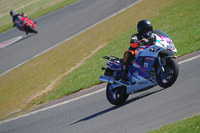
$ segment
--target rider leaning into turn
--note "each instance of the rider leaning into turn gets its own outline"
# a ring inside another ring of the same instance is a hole
[[[23,27],[25,22],[24,23],[22,17],[25,17],[31,19],[24,13],[18,13],[12,10],[11,9],[10,14],[12,18],[13,23],[14,23],[13,27],[17,26],[16,27],[20,30],[21,30],[21,27]],[[34,23],[36,23],[35,20]]]
[[[155,38],[153,34],[152,35],[153,31],[153,27],[150,21],[146,20],[142,20],[140,21],[139,21],[137,25],[137,29],[138,33],[133,35],[131,38],[130,45],[129,49],[126,51],[125,51],[123,59],[123,63],[122,72],[121,78],[124,80],[128,80],[127,78],[128,68],[129,64],[135,59],[135,50],[139,47],[143,45],[149,45],[153,44],[153,43],[155,40]]]
[[[22,17],[26,17],[29,18],[26,14],[22,13],[18,13],[12,10],[11,12],[10,10],[10,14],[12,18],[13,23],[14,23],[13,27],[18,26],[22,26],[20,25],[24,22],[22,22]]]

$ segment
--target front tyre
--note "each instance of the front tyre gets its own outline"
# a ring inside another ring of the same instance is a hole
[[[173,85],[174,83],[177,79],[179,72],[179,66],[176,60],[177,59],[171,58],[169,58],[166,63],[166,66],[163,66],[161,71],[159,73],[157,70],[156,76],[156,80],[159,86],[164,87],[162,88],[167,88]]]
[[[35,29],[34,28],[33,26],[28,26],[24,28],[26,29],[25,30],[28,32],[37,34],[39,32]]]
[[[126,88],[125,86],[121,86],[113,89],[112,86],[112,84],[108,83],[107,86],[106,91],[106,95],[107,99],[111,104],[115,105],[119,105],[125,102],[127,99],[129,95],[127,94],[126,93]]]

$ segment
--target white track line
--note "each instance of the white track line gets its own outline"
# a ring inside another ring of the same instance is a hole
[[[105,90],[105,88],[102,88],[97,91],[86,94],[79,97],[68,100],[51,106],[35,111],[29,113],[24,115],[18,116],[18,117],[7,120],[0,122],[0,124],[1,124],[15,120],[26,117],[27,116],[50,109],[54,108],[58,106],[59,106],[75,101],[85,97],[87,97],[91,95],[99,93]],[[66,41],[76,36],[93,27],[114,16],[115,16],[120,13],[134,5],[140,2],[142,0],[140,0],[135,3],[134,3],[126,8],[123,9],[116,13],[115,13],[112,15],[93,25],[78,33],[63,41],[48,49],[37,55],[32,58],[34,58],[44,53]],[[180,64],[193,60],[200,57],[200,55],[193,57],[180,62],[178,63]],[[18,67],[23,64],[29,61],[30,59],[26,61],[22,63],[21,63],[13,68],[13,69]],[[4,73],[4,74],[12,70],[10,68],[10,70]],[[1,77],[3,74],[0,75]]]
[[[35,114],[39,112],[40,112],[50,109],[63,105],[77,100],[81,99],[85,97],[87,97],[91,95],[99,93],[105,90],[105,88],[101,88],[103,89],[100,89],[96,91],[83,95],[79,97],[68,100],[54,105],[48,107],[38,110],[34,111],[24,115],[18,116],[18,117],[7,120],[0,122],[0,124],[1,124],[15,120],[26,117],[27,116]]]
[[[36,55],[30,59],[27,60],[19,64],[5,72],[1,74],[0,75],[1,76],[5,74],[22,65],[32,59],[52,49],[58,46],[66,41],[67,41],[75,37],[88,30],[105,21],[112,17],[113,17],[129,8],[138,3],[142,1],[143,0],[138,0],[138,1],[132,4],[127,7],[122,9],[119,11],[107,17],[93,25],[87,28],[72,36],[64,40],[49,48],[40,53],[41,54]],[[38,112],[45,111],[45,110],[53,108],[58,106],[61,105],[77,100],[82,98],[85,97],[101,92],[106,89],[104,88],[103,88],[99,90],[95,92],[94,92],[78,97],[77,98],[66,101],[52,106],[39,110],[26,114],[21,116],[0,122],[0,124],[8,122],[14,120],[28,116],[32,114],[34,114]]]
[[[36,114],[36,113],[44,111],[50,109],[66,104],[80,99],[90,96],[94,94],[100,93],[101,92],[105,90],[105,88],[102,88],[98,90],[84,95],[68,100],[54,105],[41,109],[34,111],[24,115],[18,116],[18,117],[7,120],[0,122],[0,124],[1,124],[15,120],[26,117],[30,115]],[[200,57],[200,55],[196,56],[195,56],[191,58],[184,60],[178,63],[179,64],[181,64],[191,61]]]
[[[178,64],[181,64],[195,59],[200,57],[200,55],[198,55],[191,58],[187,59],[186,59],[182,61],[178,62]]]
[[[21,36],[17,36],[19,37],[15,37],[9,40],[5,41],[0,44],[0,49],[7,47],[13,44],[18,41],[23,37]]]
[[[36,57],[41,55],[41,54],[45,53],[50,50],[58,46],[66,41],[67,41],[75,37],[88,30],[105,21],[112,17],[113,17],[127,9],[140,2],[142,0],[139,0],[134,3],[125,8],[124,8],[117,12],[107,17],[91,26],[83,30],[68,38],[62,41],[51,47],[36,55],[29,59],[28,59],[21,63],[8,70],[7,71],[0,74],[0,76],[1,76],[7,73],[20,66],[24,64],[30,60]]]

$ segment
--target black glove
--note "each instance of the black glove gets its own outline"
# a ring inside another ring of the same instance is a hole
[[[148,39],[151,44],[154,44],[156,40],[156,36],[152,34],[151,33],[151,37],[150,35]]]
[[[137,44],[140,46],[145,45],[149,45],[149,40],[145,38],[144,38]]]
[[[139,46],[146,45],[153,45],[154,44],[156,40],[156,36],[155,36],[151,34],[152,35],[147,38],[143,38],[138,44]]]

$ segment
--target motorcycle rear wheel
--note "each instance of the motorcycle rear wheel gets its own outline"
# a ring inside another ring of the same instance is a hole
[[[163,69],[162,72],[158,72],[157,70],[156,76],[156,80],[159,86],[164,87],[162,88],[167,88],[173,85],[174,83],[177,79],[179,72],[179,67],[177,62],[176,59],[172,58],[171,58],[167,60],[166,64],[167,65],[162,68]]]
[[[119,105],[124,103],[127,99],[129,95],[127,94],[126,93],[126,87],[124,86],[122,86],[112,89],[112,84],[108,83],[107,86],[106,91],[106,95],[107,99],[111,104],[115,105]]]

